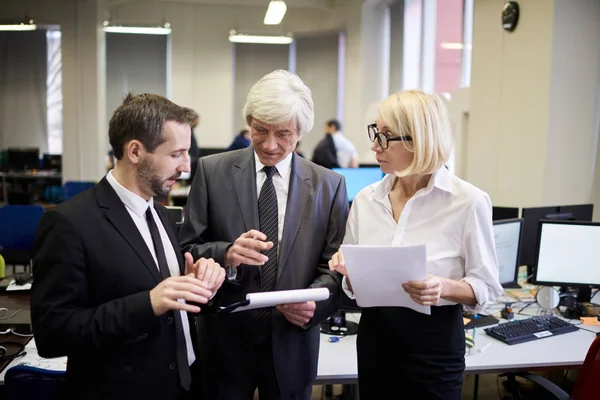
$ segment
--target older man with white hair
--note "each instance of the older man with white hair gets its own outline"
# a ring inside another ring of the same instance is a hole
[[[187,215],[180,236],[182,249],[191,252],[195,259],[210,256],[227,269],[228,279],[222,288],[223,305],[244,300],[246,293],[324,287],[329,289],[331,297],[324,301],[279,305],[275,308],[206,317],[199,321],[202,334],[200,344],[208,361],[203,366],[203,381],[207,398],[244,400],[252,398],[257,387],[261,400],[284,399],[310,399],[313,381],[316,376],[319,347],[319,323],[337,310],[340,293],[340,275],[328,269],[328,261],[342,242],[348,210],[345,181],[341,176],[296,155],[294,151],[298,141],[313,128],[314,108],[310,90],[298,76],[287,71],[277,70],[263,77],[250,90],[243,113],[250,128],[252,144],[249,148],[201,158],[188,202]]]

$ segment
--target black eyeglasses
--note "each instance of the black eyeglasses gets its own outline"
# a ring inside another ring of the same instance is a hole
[[[389,146],[389,141],[412,141],[412,136],[394,136],[390,137],[383,133],[378,131],[376,123],[367,126],[368,130],[368,136],[372,143],[377,140],[380,147],[385,151]]]

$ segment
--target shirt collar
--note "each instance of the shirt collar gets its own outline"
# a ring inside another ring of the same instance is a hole
[[[129,190],[120,184],[116,179],[113,174],[113,169],[107,173],[107,180],[111,186],[115,191],[120,199],[125,205],[129,209],[134,212],[137,216],[143,217],[147,211],[148,207],[154,207],[152,196],[149,201],[144,200],[143,198]]]
[[[445,166],[442,167],[433,173],[424,191],[423,195],[427,195],[435,188],[452,194],[452,175]],[[396,177],[394,174],[388,174],[380,181],[374,185],[373,192],[373,197],[375,200],[382,201],[389,195]]]
[[[293,151],[277,164],[275,166],[280,176],[285,180],[290,173],[291,169],[291,161],[294,153]],[[257,173],[261,171],[265,165],[261,163],[255,151],[254,153],[256,172]]]

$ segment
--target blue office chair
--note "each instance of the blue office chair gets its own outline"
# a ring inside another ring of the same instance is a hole
[[[0,253],[4,257],[6,265],[29,265],[35,234],[39,221],[45,211],[43,207],[38,205],[5,205],[0,210],[0,222]]]
[[[78,194],[95,186],[97,182],[89,181],[66,181],[63,187],[63,199],[64,201],[68,200]]]
[[[5,380],[7,400],[45,400],[56,399],[66,380],[66,371],[57,371],[42,369],[30,366],[17,365],[8,369],[5,376]]]

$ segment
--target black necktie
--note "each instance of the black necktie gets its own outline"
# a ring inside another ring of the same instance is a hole
[[[272,291],[275,287],[277,275],[278,230],[278,205],[276,193],[272,178],[277,171],[276,167],[265,166],[263,169],[266,175],[266,179],[261,189],[258,201],[260,231],[267,236],[267,241],[273,241],[273,247],[263,253],[268,257],[268,261],[260,268],[260,292]],[[271,333],[271,309],[259,309],[256,313],[257,323],[255,337],[256,343],[262,343]]]
[[[189,390],[191,382],[191,373],[188,363],[187,350],[180,311],[173,309],[176,333],[176,356],[181,386],[186,390]],[[159,268],[163,279],[171,277],[162,241],[156,224],[153,217],[150,207],[146,210],[146,217],[152,239]]]

